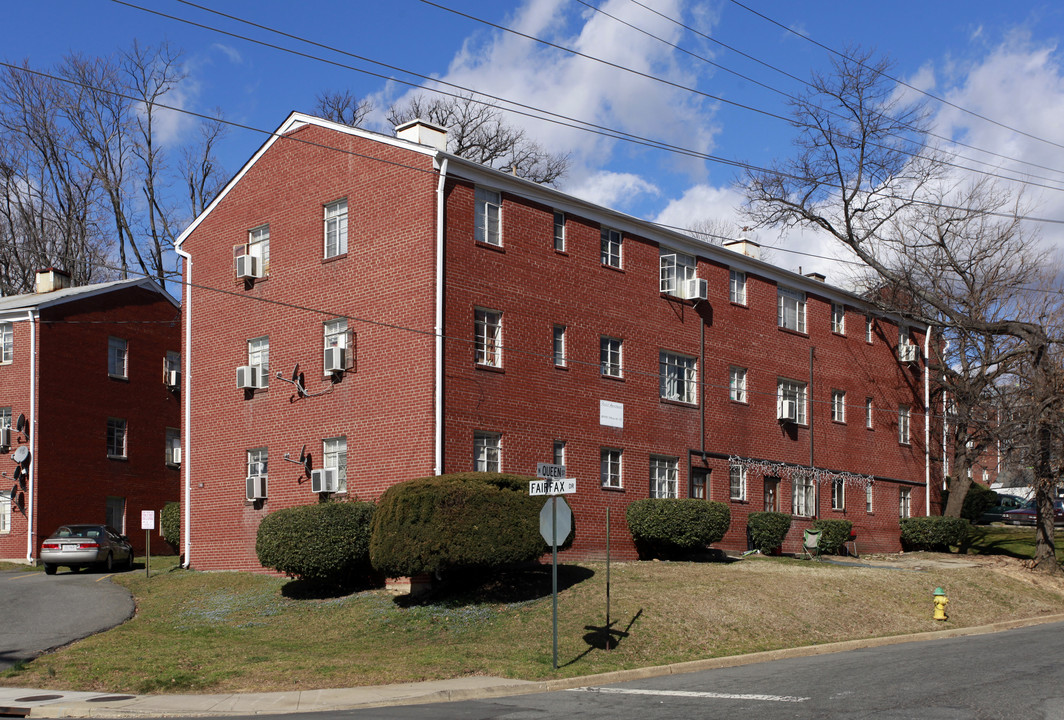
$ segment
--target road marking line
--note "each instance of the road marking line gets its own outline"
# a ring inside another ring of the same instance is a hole
[[[811,699],[806,697],[751,694],[731,694],[710,692],[632,689],[597,687],[584,687],[580,688],[573,688],[572,691],[618,694],[626,694],[683,697],[720,699],[754,700],[799,703]]]

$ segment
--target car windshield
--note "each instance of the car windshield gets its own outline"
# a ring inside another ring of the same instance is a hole
[[[91,526],[62,526],[51,537],[64,538],[70,537],[73,538],[99,537],[100,533],[100,528]]]

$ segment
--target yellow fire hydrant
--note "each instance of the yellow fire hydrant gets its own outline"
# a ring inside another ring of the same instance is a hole
[[[944,591],[941,587],[935,588],[933,601],[935,609],[934,612],[933,619],[938,620],[947,620],[948,616],[945,609],[949,602],[949,600]]]

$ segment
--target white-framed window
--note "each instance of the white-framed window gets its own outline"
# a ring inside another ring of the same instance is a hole
[[[845,334],[845,306],[842,304],[833,302],[831,305],[832,316],[831,314],[831,322],[832,332],[840,335]]]
[[[682,297],[687,281],[696,278],[696,262],[694,257],[686,254],[677,252],[662,246],[659,250],[659,263],[660,267],[659,282],[659,292]]]
[[[729,494],[730,499],[736,501],[746,501],[747,497],[747,471],[745,466],[739,465],[731,465],[729,468],[729,483],[730,487]]]
[[[263,447],[246,450],[246,476],[268,476],[268,449]]]
[[[12,411],[11,407],[0,408],[0,428],[12,428]]]
[[[693,499],[708,499],[708,493],[710,484],[711,470],[704,468],[692,468],[690,472],[689,483],[689,497]]]
[[[0,364],[7,364],[13,362],[13,324],[9,322],[0,323]]]
[[[619,378],[622,377],[622,352],[623,344],[621,339],[605,336],[600,337],[600,363],[601,373],[603,376]]]
[[[622,235],[619,231],[605,227],[601,227],[601,264],[617,268],[622,268]]]
[[[11,530],[11,514],[12,500],[11,491],[10,490],[0,493],[0,534],[9,534]]]
[[[613,488],[623,488],[622,465],[622,452],[620,449],[602,448],[600,455],[600,481],[602,487]]]
[[[730,302],[742,305],[747,305],[747,294],[746,273],[744,272],[732,269],[730,275],[729,298]]]
[[[252,229],[248,233],[247,254],[258,259],[262,275],[266,276],[269,270],[270,248],[270,226],[266,224]]]
[[[248,365],[253,366],[257,366],[261,368],[261,384],[263,388],[268,387],[269,381],[269,336],[261,336],[247,340],[248,354]]]
[[[165,454],[164,461],[166,465],[175,466],[180,464],[181,456],[181,444],[180,429],[167,427],[165,431]]]
[[[732,366],[729,370],[729,391],[730,399],[737,402],[744,403],[748,402],[747,395],[747,369],[742,367]]]
[[[566,466],[566,441],[562,440],[554,440],[553,445],[552,464]]]
[[[898,419],[899,443],[907,445],[910,444],[910,430],[911,408],[907,405],[901,404],[898,408]]]
[[[874,509],[873,503],[874,493],[874,485],[871,483],[867,483],[865,487],[865,495],[866,513],[871,514]]]
[[[833,422],[845,423],[845,402],[846,392],[839,390],[833,390],[831,394],[831,418]]]
[[[475,308],[475,364],[491,367],[502,367],[502,344],[501,332],[502,312],[481,308]]]
[[[866,428],[873,429],[873,416],[874,414],[873,397],[866,397],[865,402],[865,410]]]
[[[649,468],[650,498],[678,498],[678,459],[651,455]]]
[[[779,494],[780,481],[778,477],[770,476],[764,478],[763,485],[763,508],[765,512],[780,512],[780,501]]]
[[[832,492],[831,496],[832,510],[841,511],[845,510],[845,482],[841,479],[834,479],[832,482]]]
[[[324,257],[329,258],[348,253],[348,203],[346,198],[324,205]]]
[[[476,186],[475,193],[475,241],[495,246],[502,246],[501,229],[501,196],[500,192]]]
[[[900,348],[912,344],[910,327],[900,323],[898,328],[899,332],[899,339],[898,344]]]
[[[806,383],[794,380],[780,379],[778,383],[778,417],[782,419],[793,416],[790,410],[793,406],[794,423],[802,425],[806,423],[806,408],[807,388]]]
[[[663,399],[692,404],[697,404],[697,371],[696,358],[669,352],[663,350],[659,352],[660,395]]]
[[[787,329],[801,333],[806,333],[806,296],[804,292],[782,287],[778,287],[778,326]]]
[[[332,348],[340,348],[344,350],[345,358],[345,365],[349,364],[348,352],[349,350],[349,338],[347,318],[334,318],[323,322],[323,351]]]
[[[170,373],[175,372],[181,373],[181,356],[180,352],[174,351],[166,351],[164,359],[164,371],[167,377],[163,379],[169,378]]]
[[[554,365],[558,367],[563,367],[567,365],[566,350],[566,326],[562,325],[553,325],[553,343],[552,347],[553,361]]]
[[[501,472],[501,435],[497,433],[483,432],[477,431],[474,435],[474,470],[480,472]]]
[[[874,328],[874,323],[872,315],[865,315],[865,329],[866,341],[869,345],[873,342]]]
[[[795,475],[793,482],[794,489],[792,501],[792,514],[796,516],[808,517],[813,515],[815,508],[815,487],[813,479],[807,475]]]
[[[113,377],[122,378],[127,378],[128,343],[125,339],[114,337],[108,337],[108,375]]]
[[[107,457],[112,458],[127,458],[127,425],[125,419],[113,418],[108,418],[107,423]]]
[[[323,439],[323,468],[335,468],[337,480],[337,492],[347,492],[347,443],[346,436]]]
[[[899,518],[907,518],[911,517],[911,488],[899,488]]]
[[[559,211],[554,211],[553,232],[553,242],[555,251],[562,252],[566,252],[566,217],[564,213]]]

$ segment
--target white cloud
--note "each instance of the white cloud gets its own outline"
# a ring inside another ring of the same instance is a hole
[[[232,46],[220,43],[213,43],[212,48],[224,54],[231,63],[236,64],[243,64],[243,58],[240,52]]]
[[[579,184],[568,187],[567,192],[586,201],[612,208],[619,208],[630,204],[639,197],[649,195],[656,196],[660,192],[658,188],[640,176],[632,173],[620,173],[605,171],[600,171],[584,177]]]

